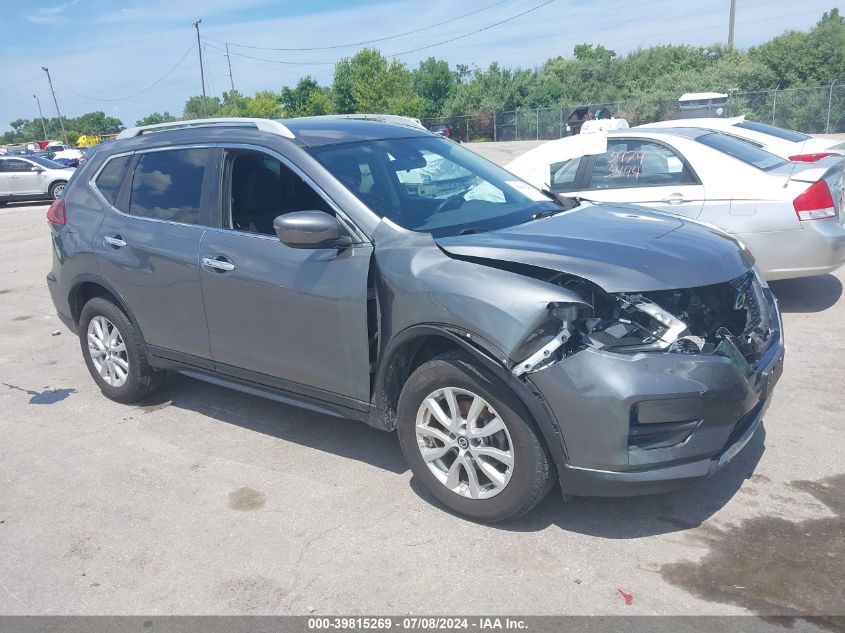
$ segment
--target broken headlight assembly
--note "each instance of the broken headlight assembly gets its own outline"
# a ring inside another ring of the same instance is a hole
[[[561,285],[577,292],[584,300],[584,304],[549,304],[549,321],[530,336],[521,347],[519,357],[526,359],[514,366],[513,373],[518,376],[538,370],[588,347],[618,353],[659,352],[677,354],[727,354],[726,349],[747,360],[749,369],[770,339],[770,315],[764,293],[765,282],[755,270],[729,282],[704,287],[639,293],[608,294],[591,284],[571,281]]]

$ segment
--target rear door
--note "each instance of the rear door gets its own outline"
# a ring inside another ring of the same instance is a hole
[[[160,149],[114,157],[100,169],[93,180],[110,209],[105,215],[95,242],[101,275],[113,284],[126,301],[136,317],[146,342],[155,354],[211,369],[210,351],[199,272],[199,244],[208,223],[208,197],[213,173],[208,167],[217,151],[214,147],[191,147]]]
[[[582,182],[580,194],[587,199],[605,202],[627,202],[658,209],[690,217],[696,217],[701,213],[705,198],[703,185],[685,158],[673,148],[661,142],[632,138],[608,138],[607,152],[591,157]]]
[[[354,238],[357,244],[349,248],[304,250],[291,248],[280,242],[273,231],[273,218],[290,211],[318,210],[337,216],[339,209],[300,171],[281,155],[257,148],[225,148],[224,152],[219,229],[209,229],[202,238],[200,251],[202,284],[213,357],[217,371],[332,403],[365,410],[369,399],[370,378],[367,312],[367,284],[373,245]]]

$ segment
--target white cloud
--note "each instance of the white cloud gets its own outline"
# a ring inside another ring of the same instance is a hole
[[[61,22],[65,22],[67,19],[64,13],[69,7],[77,4],[80,0],[72,0],[59,5],[39,8],[36,13],[26,16],[25,19],[30,22],[35,24],[44,25],[56,24]]]

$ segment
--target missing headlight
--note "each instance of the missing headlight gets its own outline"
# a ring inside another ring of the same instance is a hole
[[[607,319],[594,319],[585,323],[585,335],[593,346],[600,348],[624,348],[624,351],[661,351],[669,349],[688,329],[687,324],[654,302],[642,295],[621,294],[616,296],[617,307]]]

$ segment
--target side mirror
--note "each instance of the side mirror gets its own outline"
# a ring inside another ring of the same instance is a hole
[[[342,235],[343,230],[338,220],[333,216],[322,211],[297,211],[278,216],[274,219],[273,226],[277,236],[281,242],[292,248],[305,249],[344,248],[352,245],[352,239],[347,235]]]
[[[42,172],[45,170],[41,167],[39,166],[32,166],[30,170],[32,172]]]

